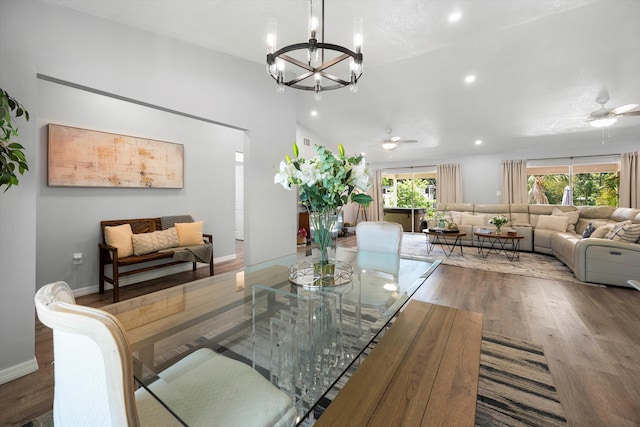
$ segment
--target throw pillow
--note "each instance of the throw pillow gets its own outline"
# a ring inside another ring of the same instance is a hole
[[[172,227],[166,230],[156,231],[148,233],[132,234],[133,251],[134,255],[141,255],[158,251],[164,249],[175,247],[177,247],[179,242],[177,233],[175,228]]]
[[[601,226],[600,226],[595,229],[590,236],[590,238],[604,238],[607,233],[613,228],[614,224],[606,224]]]
[[[575,226],[579,219],[579,211],[574,211],[564,212],[557,208],[553,208],[552,215],[559,216],[565,216],[569,218],[567,229],[566,231],[575,233],[576,229]]]
[[[204,221],[196,221],[198,222],[186,223],[174,223],[178,236],[179,246],[187,246],[204,244],[203,237],[203,227]]]
[[[589,238],[596,229],[593,225],[593,223],[589,223],[582,235],[582,239]]]
[[[566,216],[540,215],[536,224],[535,229],[542,229],[553,230],[563,232],[567,231],[567,229],[569,218]]]
[[[629,222],[622,222],[615,225],[607,234],[605,238],[612,240],[618,240],[627,242],[634,243],[640,238],[640,224],[633,224]]]
[[[485,216],[483,215],[474,215],[462,214],[461,217],[461,225],[483,226],[485,226],[486,225],[485,220]]]
[[[105,241],[107,245],[113,246],[118,249],[118,257],[120,258],[133,255],[132,237],[133,233],[130,224],[123,224],[118,226],[108,226],[104,227]]]

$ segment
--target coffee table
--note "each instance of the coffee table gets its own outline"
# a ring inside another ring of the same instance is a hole
[[[449,258],[457,245],[460,249],[460,255],[463,256],[463,251],[460,238],[466,236],[466,233],[458,231],[453,232],[440,229],[425,229],[424,231],[427,241],[427,252],[429,255],[436,244],[440,244],[443,252]],[[448,239],[454,239],[452,245]],[[429,236],[433,237],[432,241]]]
[[[504,253],[509,260],[510,261],[519,260],[520,256],[520,241],[525,237],[517,232],[506,232],[504,231],[499,234],[491,230],[478,230],[473,233],[477,237],[478,251],[485,259],[491,253]]]
[[[293,398],[301,421],[313,415],[313,409],[343,374],[386,327],[441,262],[431,259],[371,253],[338,248],[336,258],[353,266],[352,282],[340,286],[321,288],[305,288],[289,282],[289,267],[303,261],[296,254],[232,272],[214,276],[103,307],[118,318],[125,328],[134,357],[136,383],[153,393],[156,399],[172,412],[173,416],[188,427],[198,425],[183,405],[175,404],[176,393],[168,384],[156,384],[159,379],[157,374],[198,349],[205,347],[248,364]]]

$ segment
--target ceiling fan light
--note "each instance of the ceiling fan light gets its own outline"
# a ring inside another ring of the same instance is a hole
[[[391,150],[397,147],[397,142],[391,141],[387,141],[382,144],[382,147],[387,150]]]
[[[617,121],[617,119],[613,117],[609,118],[605,118],[593,120],[590,122],[591,126],[598,128],[611,126],[612,125]]]

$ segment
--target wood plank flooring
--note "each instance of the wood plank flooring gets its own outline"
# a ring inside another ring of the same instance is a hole
[[[570,426],[640,426],[640,292],[631,289],[610,287],[606,288],[474,270],[451,266],[441,265],[418,292],[415,299],[451,307],[484,313],[484,330],[529,341],[543,346],[553,378]],[[51,408],[53,395],[52,347],[50,330],[36,321],[36,356],[41,368],[37,372],[0,386],[0,426],[20,426]],[[208,276],[207,267],[195,273],[187,272],[158,279],[143,284],[126,286],[121,289],[121,298],[125,299]],[[110,303],[110,293],[101,296],[96,294],[79,297],[78,303],[99,307]],[[240,244],[238,261],[216,264],[216,274],[242,266],[242,248]],[[351,236],[337,240],[340,246],[354,246],[355,238]]]

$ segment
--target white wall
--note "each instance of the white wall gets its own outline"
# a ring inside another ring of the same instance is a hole
[[[224,125],[247,130],[242,135],[245,158],[245,257],[247,263],[254,263],[295,252],[295,195],[273,184],[274,169],[296,136],[295,97],[291,91],[279,96],[261,65],[206,50],[32,0],[3,0],[0,4],[0,86],[20,100],[31,113],[31,122],[20,126],[20,141],[26,146],[31,172],[21,180],[20,186],[0,196],[0,381],[34,368],[34,325],[33,296],[36,288],[47,282],[65,278],[78,287],[97,283],[97,271],[91,266],[97,250],[99,220],[155,213],[166,203],[188,200],[187,212],[213,223],[218,207],[205,195],[202,204],[193,197],[193,175],[187,175],[183,191],[157,190],[142,193],[149,206],[139,200],[140,190],[48,188],[44,179],[43,124],[49,119],[72,121],[74,126],[121,132],[114,129],[120,112],[114,112],[114,117],[94,117],[73,103],[85,96],[67,93],[55,100],[55,89],[38,82],[36,75],[40,74],[137,101],[211,120]],[[149,112],[147,117],[121,115],[119,125],[124,133],[185,143],[185,174],[197,171],[207,177],[211,170],[205,159],[194,159],[189,151],[213,149],[192,139],[202,131],[198,125]],[[76,270],[70,265],[69,251],[84,251],[86,263]],[[102,194],[118,203],[84,211],[90,201],[99,201]],[[44,244],[49,250],[64,236],[76,236],[57,253],[38,248]],[[60,230],[53,234],[45,216],[52,215]],[[100,114],[111,102],[86,109]],[[229,190],[233,195],[233,184],[228,182]],[[89,232],[90,222],[97,227]],[[88,102],[97,102],[93,95]],[[185,212],[177,207],[175,213]],[[130,203],[139,203],[136,209]]]

